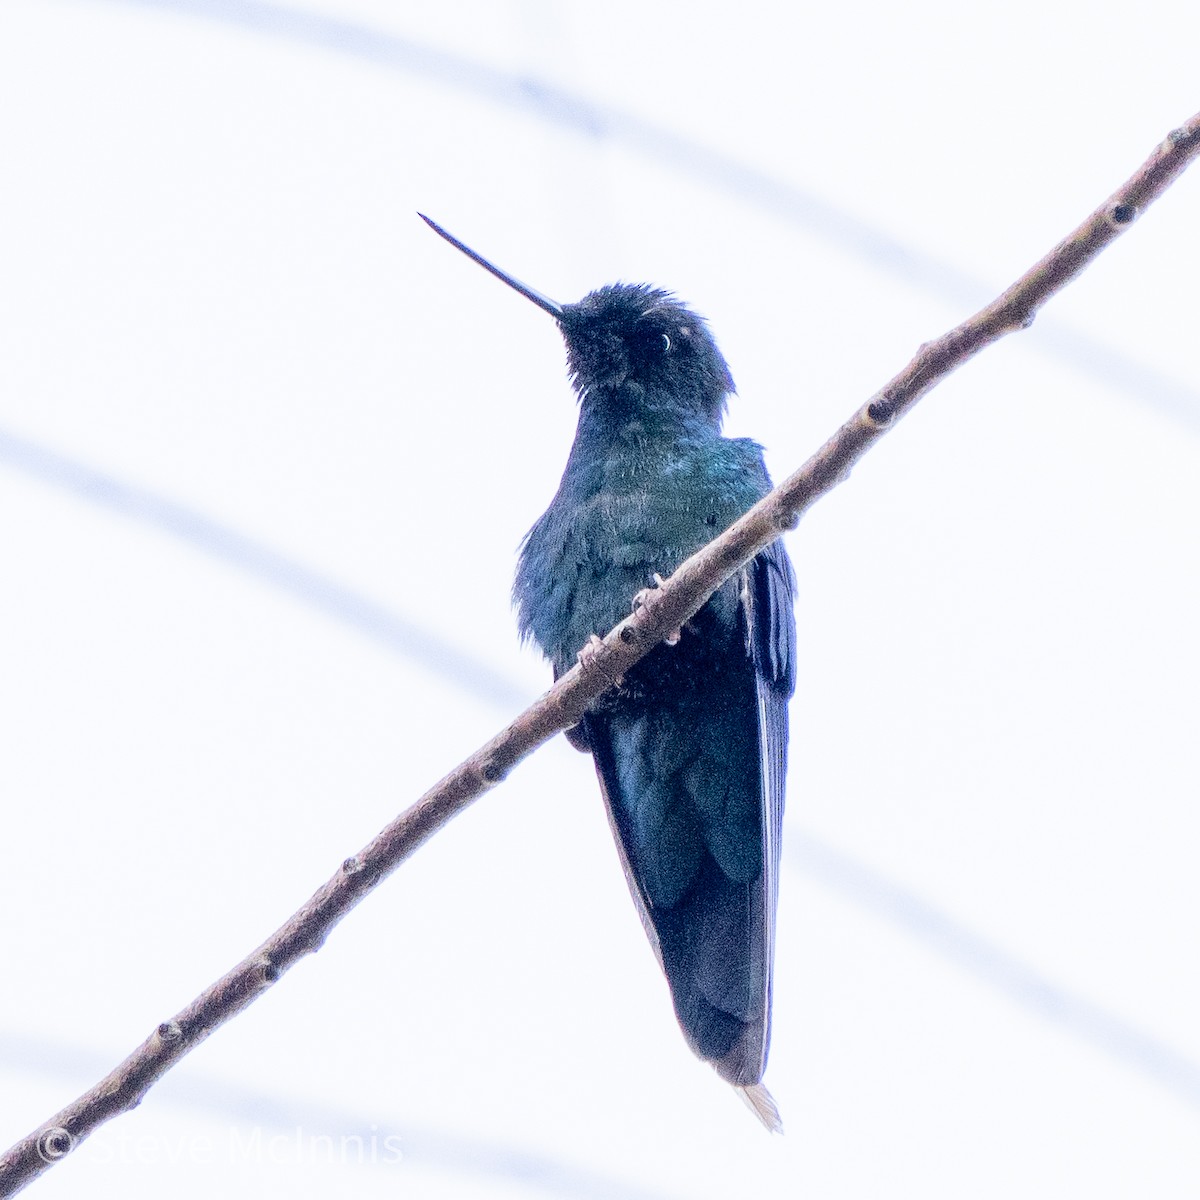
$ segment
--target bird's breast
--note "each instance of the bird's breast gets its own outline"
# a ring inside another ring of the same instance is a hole
[[[753,503],[761,489],[745,469],[735,470],[721,455],[663,451],[631,453],[627,452],[583,459],[574,454],[553,503],[529,533],[523,548],[514,590],[522,632],[534,639],[561,672],[569,667],[592,634],[602,635],[630,612],[633,595],[653,583],[654,575],[668,576],[684,559],[726,527]]]

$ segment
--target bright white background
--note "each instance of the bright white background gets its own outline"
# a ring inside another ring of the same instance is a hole
[[[662,4],[7,0],[0,7],[0,956],[0,1144],[15,1140],[87,1086],[263,938],[374,832],[544,687],[547,671],[517,645],[507,599],[518,540],[552,496],[575,419],[554,324],[439,241],[413,215],[420,207],[524,279],[565,302],[616,278],[668,285],[710,318],[740,385],[728,429],[763,440],[777,477],[797,466],[918,347],[990,298],[1105,198],[1199,102],[1194,3]],[[683,1042],[620,875],[588,761],[557,740],[428,845],[277,987],[35,1187],[37,1195],[821,1197],[1196,1196],[1200,1191],[1200,815],[1195,733],[1200,655],[1200,370],[1197,366],[1200,171],[1193,171],[1040,318],[931,394],[788,539],[800,576],[801,683],[796,700],[770,1082],[788,1130],[772,1140]]]

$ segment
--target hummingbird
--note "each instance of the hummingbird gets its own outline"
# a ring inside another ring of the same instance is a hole
[[[788,710],[796,676],[795,577],[782,541],[775,541],[722,586],[693,618],[629,670],[566,734],[572,745],[592,755],[620,859],[641,920],[667,981],[677,1019],[692,1051],[738,1090],[768,1128],[780,1129],[778,1112],[762,1081],[769,1048],[776,908],[788,740]],[[720,428],[734,379],[704,320],[666,291],[640,283],[605,285],[574,304],[559,304],[496,266],[421,213],[437,234],[556,319],[565,342],[569,375],[580,406],[576,434],[556,495],[522,542],[513,591],[520,635],[541,647],[557,679],[630,611],[631,604],[752,507],[772,486],[757,442],[723,437]]]

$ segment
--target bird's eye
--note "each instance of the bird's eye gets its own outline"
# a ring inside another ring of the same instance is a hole
[[[662,339],[664,352],[670,352],[672,344],[669,336],[665,333],[662,333]]]

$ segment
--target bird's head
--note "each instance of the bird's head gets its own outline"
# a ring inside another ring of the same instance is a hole
[[[658,411],[667,419],[698,419],[720,425],[727,397],[735,388],[730,372],[704,320],[665,291],[641,284],[615,284],[600,288],[573,304],[561,305],[502,270],[421,213],[423,219],[444,239],[555,318],[565,338],[571,381],[584,408],[643,415]]]
[[[619,397],[646,405],[677,408],[719,422],[727,395],[735,389],[729,369],[703,319],[663,290],[640,284],[614,284],[596,290],[577,303],[564,306],[557,318],[564,337],[572,383],[583,402],[602,403]]]

